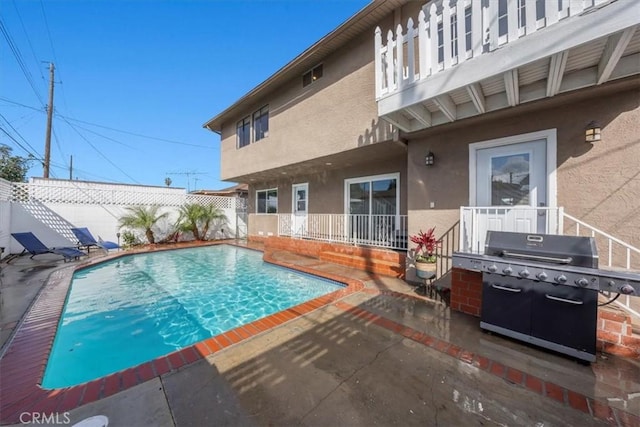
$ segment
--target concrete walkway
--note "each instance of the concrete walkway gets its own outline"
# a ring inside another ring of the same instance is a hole
[[[107,415],[110,426],[282,426],[298,425],[321,426],[431,426],[506,425],[541,426],[640,425],[640,362],[601,355],[596,363],[586,366],[568,358],[500,337],[480,332],[478,319],[451,311],[436,293],[433,299],[424,298],[402,280],[379,276],[283,252],[270,255],[278,263],[364,282],[364,289],[217,351],[209,355],[120,392],[58,415],[58,422],[67,420],[72,424],[95,415]],[[11,325],[22,305],[36,294],[55,264],[39,262],[28,268],[21,258],[15,265],[3,266],[2,293],[4,297],[0,325]]]

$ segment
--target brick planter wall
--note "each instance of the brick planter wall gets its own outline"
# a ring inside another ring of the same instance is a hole
[[[480,317],[482,296],[482,274],[462,269],[453,268],[451,276],[451,286],[450,305],[452,309],[458,311],[478,317]]]
[[[599,307],[598,311],[597,332],[597,349],[600,351],[625,357],[640,359],[640,336],[633,334],[630,315],[613,307]],[[454,268],[452,270],[450,305],[453,310],[479,317],[481,312],[482,294],[482,273]]]
[[[271,236],[263,239],[265,253],[271,252],[275,250],[282,250],[319,259],[325,261],[351,267],[378,274],[401,278],[405,278],[406,254],[389,250],[354,246],[311,240],[290,238],[286,237]],[[261,240],[252,235],[248,240],[257,242]]]

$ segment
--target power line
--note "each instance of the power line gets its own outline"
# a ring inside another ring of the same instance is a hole
[[[53,58],[56,63],[58,63],[57,58],[54,47],[46,15],[44,5],[42,0],[40,0],[40,3],[43,16],[46,30],[52,52]]]
[[[128,174],[118,166],[99,150],[95,147],[93,143],[83,135],[67,120],[62,116],[60,116],[84,141],[88,143],[90,147],[94,149],[99,155],[118,170],[124,175],[128,177],[131,181],[137,184],[141,184],[139,182]]]
[[[0,116],[13,131],[13,132],[21,138],[24,143],[34,152],[32,152],[25,148],[19,143],[13,139],[3,128],[3,131],[15,141],[20,147],[21,148],[30,155],[34,156],[35,158],[39,158],[38,154],[37,156],[38,151],[32,146],[29,143],[15,127],[0,113]]]
[[[19,147],[29,154],[29,155],[33,155],[28,151],[30,150],[27,149],[18,141],[8,132],[1,126],[0,125],[0,130]]]
[[[214,149],[214,147],[188,143],[181,141],[165,139],[119,129],[108,126],[90,122],[78,119],[60,114],[56,114],[56,117],[71,121],[101,128],[138,137],[152,140],[193,147],[209,149]],[[17,102],[0,96],[0,100],[9,103],[37,111],[44,112],[41,108],[38,108]]]
[[[195,147],[211,149],[215,147],[205,146],[178,141],[161,138],[149,136],[133,132],[118,129],[107,126],[72,118],[58,115],[72,121],[81,123],[110,130],[143,138],[176,144]]]
[[[15,0],[13,0],[13,5],[19,20],[25,36],[36,64],[36,68],[39,72],[43,82],[45,79],[40,66],[40,62],[37,58],[36,54],[30,39],[28,31],[27,31],[18,9],[17,5]]]
[[[42,105],[46,105],[43,99],[39,93],[33,80],[33,77],[27,68],[25,64],[19,49],[17,45],[15,45],[11,36],[4,24],[0,18],[0,31],[4,37],[9,47],[21,70],[26,79],[33,91],[36,96]]]

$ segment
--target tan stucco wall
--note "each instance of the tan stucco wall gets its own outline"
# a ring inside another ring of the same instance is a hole
[[[409,233],[413,234],[420,228],[437,227],[437,235],[442,234],[459,219],[459,205],[469,205],[469,143],[477,142],[548,129],[557,128],[557,205],[564,207],[567,213],[635,246],[640,247],[640,93],[636,79],[633,85],[626,84],[618,93],[583,92],[567,98],[565,103],[555,102],[551,108],[548,101],[534,106],[514,109],[491,120],[461,122],[455,129],[447,130],[444,126],[410,139],[408,162]],[[584,143],[584,127],[594,119],[602,125],[602,141],[592,144]],[[436,165],[431,168],[423,166],[424,154],[430,150],[436,154]],[[435,203],[435,208],[429,209],[429,202]]]
[[[221,178],[226,180],[245,175],[336,153],[378,140],[388,139],[387,133],[378,128],[377,107],[375,100],[373,60],[373,28],[371,33],[355,41],[341,51],[330,56],[323,61],[323,77],[303,89],[301,76],[278,90],[269,97],[260,100],[246,110],[246,116],[264,105],[269,104],[269,137],[236,150],[236,123],[242,116],[235,118],[223,127],[221,151]],[[372,137],[382,132],[383,136]]]
[[[308,202],[308,213],[335,213],[340,214],[344,213],[344,179],[396,173],[400,173],[400,213],[406,213],[407,205],[407,186],[406,159],[405,155],[395,154],[382,161],[372,162],[349,169],[332,170],[328,169],[319,174],[307,175],[301,175],[294,178],[289,177],[249,186],[249,203],[248,208],[250,213],[255,213],[256,208],[255,201],[256,190],[278,188],[278,213],[292,213],[292,184],[308,183],[309,187]]]

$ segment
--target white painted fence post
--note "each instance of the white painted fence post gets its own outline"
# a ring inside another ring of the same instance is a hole
[[[384,73],[382,66],[382,40],[381,31],[380,27],[376,27],[374,39],[375,39],[375,51],[374,55],[375,73],[375,91],[376,99],[380,99],[382,92],[382,80]]]
[[[387,34],[387,62],[386,66],[387,74],[387,89],[390,93],[395,87],[395,67],[394,48],[393,33],[390,29]]]
[[[409,18],[407,22],[407,31],[406,35],[407,43],[407,71],[408,69],[407,83],[411,83],[415,81],[415,64],[416,60],[415,55],[414,41],[415,41],[416,30],[414,27],[413,19]]]
[[[418,51],[419,59],[419,64],[420,77],[421,79],[425,78],[431,74],[431,69],[429,49],[429,34],[427,31],[427,26],[424,8],[419,12],[418,19],[418,31],[419,53]]]
[[[512,42],[518,39],[519,35],[518,10],[518,0],[508,0],[507,6],[508,26],[508,43]]]
[[[467,56],[466,37],[466,23],[465,14],[466,4],[465,0],[458,0],[456,4],[457,36],[457,65],[465,61]]]
[[[439,40],[438,33],[438,22],[437,7],[435,1],[431,5],[429,12],[429,23],[431,59],[431,74],[433,75],[439,71],[438,44]]]
[[[452,49],[452,39],[451,16],[451,8],[448,1],[444,0],[442,6],[442,16],[443,38],[443,51],[444,69],[450,68],[452,64],[452,58],[453,54]]]
[[[395,46],[396,58],[396,63],[395,70],[397,78],[396,82],[397,84],[397,88],[399,89],[403,87],[405,83],[404,68],[404,47],[402,31],[402,27],[399,23],[396,28]]]
[[[498,11],[499,1],[489,1],[487,12],[487,19],[485,23],[485,27],[488,27],[489,37],[489,51],[492,51],[498,48],[499,42],[499,32]]]
[[[472,1],[471,5],[472,9],[471,21],[472,31],[471,35],[472,37],[472,45],[473,57],[477,57],[481,55],[483,51],[484,37],[484,28],[482,16],[482,1]]]

